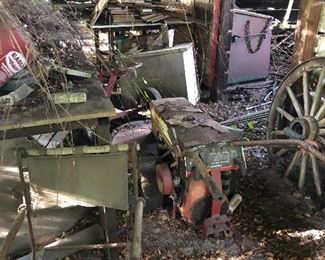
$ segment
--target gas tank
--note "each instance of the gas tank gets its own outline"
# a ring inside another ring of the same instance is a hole
[[[24,69],[27,65],[31,63],[33,59],[33,57],[29,50],[29,43],[28,41],[19,28],[17,24],[16,24],[10,20],[6,21],[5,22],[2,16],[0,19],[0,88],[12,77]]]

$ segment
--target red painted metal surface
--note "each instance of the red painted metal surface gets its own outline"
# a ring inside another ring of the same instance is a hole
[[[209,88],[213,88],[215,81],[216,68],[217,52],[218,45],[219,31],[219,26],[221,10],[221,0],[214,0],[212,17],[211,22],[210,42],[209,47],[209,54],[208,73],[208,77],[207,84]]]
[[[203,180],[195,180],[191,175],[188,179],[188,186],[185,199],[179,209],[182,217],[186,222],[191,224],[195,224],[200,221],[204,217],[206,210],[209,206],[207,203],[209,192],[205,183]]]
[[[231,228],[230,220],[227,215],[222,215],[218,216],[213,216],[204,220],[203,227],[203,234],[205,238],[216,237],[224,236],[227,237],[231,236],[232,233]]]
[[[18,73],[22,70],[31,62],[33,58],[29,50],[29,44],[27,40],[17,26],[9,21],[7,25],[3,20],[0,20],[0,87],[4,85],[9,79]]]
[[[203,227],[203,233],[205,238],[213,236],[220,236],[221,234],[225,236],[231,236],[230,222],[229,218],[223,212],[223,210],[228,208],[228,200],[225,196],[222,200],[213,200],[211,207],[211,217],[204,220]],[[210,173],[213,180],[218,189],[222,192],[222,185],[221,174],[222,172],[235,171],[239,170],[241,168],[237,165],[230,165],[226,166],[212,169]]]
[[[227,209],[228,201],[226,197],[221,200],[212,200],[212,204],[208,204],[209,191],[203,179],[195,180],[191,171],[188,175],[188,182],[186,196],[179,210],[183,219],[188,223],[195,224],[204,218],[207,214],[207,209],[211,208],[211,212],[210,216],[207,220],[204,228],[207,234],[211,235],[212,233],[216,233],[216,230],[220,231],[220,227],[215,230],[213,223],[218,224],[219,218],[222,214],[223,209]],[[235,171],[239,170],[239,166],[235,165],[224,166],[224,167],[210,169],[210,173],[212,178],[215,184],[220,191],[222,191],[222,186],[221,173],[227,171]],[[222,221],[226,219],[223,217]]]
[[[157,164],[156,169],[156,178],[159,190],[163,195],[169,195],[172,191],[173,184],[172,182],[172,178],[168,164]]]

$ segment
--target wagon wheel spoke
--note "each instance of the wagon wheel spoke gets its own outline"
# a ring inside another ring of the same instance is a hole
[[[277,152],[276,151],[276,156],[280,157],[289,151],[290,150],[286,149],[283,148],[281,149]]]
[[[322,195],[321,183],[319,173],[319,169],[316,157],[312,154],[310,154],[310,156],[312,164],[312,170],[313,174],[314,182],[316,189],[317,195],[320,196]]]
[[[287,87],[286,89],[288,93],[295,110],[298,116],[299,117],[303,117],[302,108],[298,100],[295,95],[296,94],[292,91],[291,87]]]
[[[311,107],[310,116],[315,116],[318,107],[321,101],[321,96],[323,88],[325,75],[325,68],[322,68],[321,72],[319,76],[315,92],[313,99],[312,105]]]
[[[284,117],[289,121],[295,120],[294,119],[294,117],[289,113],[283,109],[279,107],[277,107],[276,110]]]
[[[324,147],[325,145],[325,138],[321,137],[322,136],[318,136],[317,139],[317,141],[323,145]]]
[[[325,135],[325,128],[320,128],[319,131],[319,135],[321,136]]]
[[[307,169],[308,165],[309,154],[308,153],[304,153],[302,156],[301,165],[301,167],[299,179],[299,183],[298,185],[299,189],[302,189],[304,187],[306,174]]]
[[[325,151],[325,89],[324,85],[325,77],[325,57],[317,57],[303,63],[294,68],[284,80],[281,84],[274,98],[270,111],[267,130],[267,139],[294,139],[306,142],[324,155]],[[322,195],[320,175],[323,171],[324,164],[314,155],[307,151],[299,150],[295,147],[282,146],[271,150],[272,153],[280,158],[285,167],[284,176],[289,177],[295,170],[299,168],[299,178],[298,185],[299,189],[303,188],[306,182],[312,179],[318,196]]]
[[[307,71],[304,71],[303,74],[303,92],[304,110],[304,115],[307,116],[309,115],[310,106],[309,101],[310,101],[309,90],[308,75]]]
[[[325,102],[323,102],[322,106],[320,108],[317,112],[315,116],[315,118],[317,121],[321,119],[324,119],[325,113]]]
[[[274,130],[276,131],[272,131],[271,135],[274,137],[278,137],[283,136],[285,137],[286,135],[283,130]]]
[[[291,162],[288,167],[286,171],[285,175],[287,178],[292,171],[298,162],[301,156],[301,152],[300,151],[296,151],[293,157]]]
[[[321,120],[318,122],[318,124],[320,128],[324,128],[325,126],[325,118]]]

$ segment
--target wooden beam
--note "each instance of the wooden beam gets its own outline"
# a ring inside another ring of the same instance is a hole
[[[294,59],[297,65],[302,62],[315,56],[315,45],[316,37],[318,32],[318,28],[320,20],[322,8],[325,0],[304,0],[300,1],[299,14],[297,23],[295,44]]]
[[[221,11],[220,28],[218,44],[217,60],[216,65],[216,78],[214,86],[210,90],[210,96],[213,101],[223,98],[223,91],[227,84],[228,78],[227,73],[229,62],[229,52],[231,44],[232,31],[233,19],[233,1],[226,0],[222,0]]]
[[[217,52],[219,33],[219,29],[221,5],[221,0],[214,0],[213,7],[212,17],[211,22],[210,41],[209,46],[209,53],[208,74],[208,81],[207,83],[209,87],[210,88],[214,87],[215,83],[216,64]]]
[[[107,4],[110,1],[108,0],[100,0],[97,4],[95,8],[93,13],[93,17],[90,24],[91,27],[94,26],[101,14],[105,8]]]

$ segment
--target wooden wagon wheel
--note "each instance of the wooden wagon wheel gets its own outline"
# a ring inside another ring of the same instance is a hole
[[[281,84],[274,98],[270,111],[267,130],[267,139],[297,139],[305,141],[312,145],[324,154],[325,148],[325,89],[324,85],[325,81],[325,57],[319,57],[307,61],[299,65],[291,71]],[[319,175],[322,164],[314,155],[303,149],[283,147],[278,149],[273,149],[272,152],[277,158],[287,162],[285,175],[289,176],[296,168],[300,167],[299,184],[298,184],[300,190],[304,187],[307,172],[311,171],[318,196],[322,195],[320,176]]]

